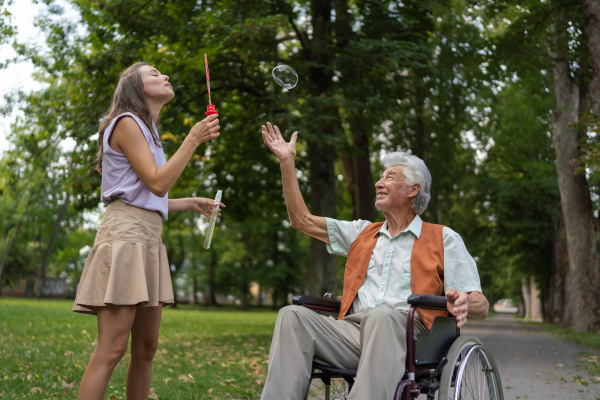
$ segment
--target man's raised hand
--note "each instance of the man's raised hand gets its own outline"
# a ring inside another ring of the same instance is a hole
[[[267,122],[267,125],[262,125],[262,134],[263,140],[266,145],[281,161],[288,160],[294,161],[296,154],[296,149],[297,131],[293,133],[289,143],[284,140],[277,126],[272,126],[270,122]]]

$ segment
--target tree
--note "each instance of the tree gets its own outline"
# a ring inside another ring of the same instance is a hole
[[[162,125],[167,153],[174,148],[170,143],[180,140],[188,122],[196,120],[206,101],[206,89],[202,69],[203,53],[208,53],[213,81],[213,95],[228,133],[205,154],[205,161],[198,159],[174,189],[197,184],[202,172],[211,178],[204,181],[212,185],[230,185],[223,198],[230,199],[228,211],[240,221],[246,220],[248,199],[258,203],[256,209],[272,208],[273,183],[277,181],[277,175],[246,174],[243,179],[233,173],[273,165],[268,152],[255,142],[248,142],[248,132],[259,132],[259,124],[270,116],[282,121],[293,122],[305,138],[308,162],[298,164],[309,178],[310,188],[308,192],[312,213],[332,217],[336,216],[335,169],[336,154],[339,148],[353,160],[352,178],[367,186],[367,190],[353,190],[352,198],[362,215],[372,216],[371,174],[368,163],[371,129],[392,114],[391,110],[374,111],[372,120],[357,117],[357,110],[395,102],[395,98],[387,95],[400,89],[393,79],[381,80],[387,75],[399,73],[399,65],[411,62],[421,51],[410,44],[411,23],[404,25],[397,18],[404,18],[410,22],[414,15],[384,1],[344,2],[327,2],[315,1],[294,7],[295,3],[280,1],[266,2],[250,1],[239,4],[223,0],[203,6],[221,11],[217,13],[198,10],[196,1],[171,2],[166,6],[151,4],[141,8],[136,4],[118,1],[94,2],[74,1],[88,29],[85,38],[73,38],[74,27],[47,22],[46,29],[52,34],[50,43],[54,59],[48,58],[40,62],[49,72],[61,76],[69,89],[68,119],[65,123],[65,133],[88,150],[74,156],[78,179],[72,183],[79,196],[74,200],[77,207],[90,207],[97,202],[97,192],[90,189],[98,184],[98,178],[86,164],[94,149],[92,134],[103,109],[100,105],[107,104],[118,73],[131,63],[141,58],[166,71],[174,71],[171,76],[176,92],[182,94],[163,112]],[[309,293],[321,295],[324,290],[335,289],[337,261],[326,253],[324,245],[313,241]],[[307,80],[291,93],[284,93],[265,77],[275,64],[290,61]],[[381,18],[393,24],[382,36],[378,34]],[[357,53],[364,55],[366,60],[359,65],[350,66]],[[411,9],[426,11],[428,6],[420,6],[415,2]],[[359,144],[358,152],[349,151],[351,144]],[[228,154],[226,159],[211,156],[215,154]],[[232,187],[226,177],[233,178],[237,185]],[[337,24],[336,13],[346,23]],[[351,41],[345,40],[351,26]],[[243,238],[249,244],[252,238]],[[236,211],[238,201],[241,212]]]
[[[517,5],[510,2],[493,3],[513,22],[504,35],[504,46],[512,46],[510,53],[504,53],[521,67],[514,72],[526,74],[522,56],[526,54],[544,66],[539,69],[552,71],[552,89],[556,98],[552,113],[553,122],[552,135],[556,156],[558,183],[561,201],[562,219],[558,226],[565,229],[566,246],[556,246],[568,253],[568,270],[563,274],[559,268],[557,278],[553,280],[554,290],[563,293],[579,293],[579,296],[564,296],[562,307],[572,310],[568,323],[576,331],[592,330],[600,321],[600,301],[594,293],[599,281],[596,239],[596,219],[593,214],[593,207],[586,176],[582,170],[577,170],[576,160],[582,156],[581,141],[587,130],[587,116],[590,111],[588,96],[589,83],[595,80],[593,68],[587,68],[593,63],[594,51],[590,51],[587,35],[594,41],[594,28],[585,30],[595,20],[593,7],[587,6],[588,13],[587,20],[581,3],[574,2],[522,3]],[[519,50],[514,52],[516,41]],[[559,264],[563,257],[557,257]]]
[[[571,293],[579,293],[569,304],[573,314],[572,326],[574,331],[579,332],[590,330],[600,323],[600,301],[594,292],[600,282],[599,278],[596,239],[596,224],[586,178],[584,174],[576,172],[574,162],[580,155],[579,146],[581,129],[576,128],[581,112],[581,87],[571,76],[567,46],[566,27],[563,17],[564,10],[559,10],[557,20],[553,25],[554,41],[550,46],[549,54],[554,63],[554,88],[556,96],[556,104],[553,115],[553,139],[556,152],[558,180],[561,197],[561,203],[567,236],[567,246],[569,257],[569,273],[566,286]]]

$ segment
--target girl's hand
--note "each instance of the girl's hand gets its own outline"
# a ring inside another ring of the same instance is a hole
[[[218,117],[218,113],[207,117],[193,126],[188,135],[188,137],[192,139],[196,145],[198,145],[204,142],[214,139],[220,135],[218,131],[220,129]]]
[[[194,210],[204,215],[208,218],[210,218],[213,209],[217,204],[213,199],[197,197],[193,198],[190,198],[191,204],[190,209]],[[219,203],[219,207],[226,207],[223,203]],[[219,217],[221,215],[219,211],[218,214]]]

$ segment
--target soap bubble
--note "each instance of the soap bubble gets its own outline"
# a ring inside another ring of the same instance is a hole
[[[298,81],[298,75],[294,69],[286,65],[277,65],[272,71],[272,75],[275,82],[286,89],[291,89],[295,87]]]

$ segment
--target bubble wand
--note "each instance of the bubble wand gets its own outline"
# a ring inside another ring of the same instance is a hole
[[[218,190],[216,195],[215,202],[216,204],[211,213],[209,225],[207,232],[205,241],[204,245],[205,249],[209,249],[210,247],[212,237],[217,216],[220,205],[222,195],[222,191]]]
[[[209,105],[207,105],[207,110],[205,114],[205,115],[209,116],[215,114],[217,114],[215,107],[215,105],[212,105],[211,99],[210,88],[210,82],[209,73],[208,62],[206,52],[205,54],[205,62],[206,76],[207,86],[209,98]]]

